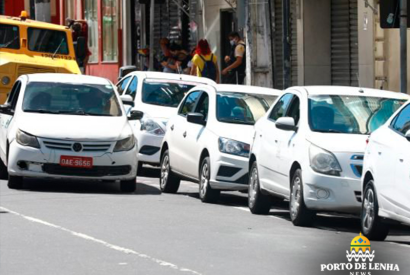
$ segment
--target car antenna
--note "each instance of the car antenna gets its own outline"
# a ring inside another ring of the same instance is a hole
[[[358,82],[359,88],[359,93],[364,93],[364,91],[361,86],[360,81],[360,79],[358,73],[356,73],[356,77]]]

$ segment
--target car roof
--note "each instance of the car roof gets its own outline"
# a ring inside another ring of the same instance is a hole
[[[403,99],[407,100],[410,99],[410,96],[406,94],[390,91],[382,90],[367,88],[354,87],[336,86],[302,86],[298,87],[291,87],[287,89],[289,90],[296,89],[302,92],[304,92],[308,95],[339,95],[362,96],[377,97],[392,98]]]
[[[16,17],[0,15],[0,20],[5,24],[20,25],[24,25],[28,27],[34,27],[43,28],[52,30],[56,30],[65,31],[69,29],[68,27],[56,24],[48,23],[46,22],[29,19],[23,20],[22,21],[20,17]]]
[[[207,78],[183,74],[169,73],[158,72],[138,71],[133,71],[135,72],[131,72],[125,76],[124,77],[132,75],[136,75],[151,79],[156,79],[167,80],[165,79],[174,80],[180,80],[184,81],[195,82],[205,84],[214,84],[216,83],[212,80]]]
[[[28,82],[38,82],[61,83],[65,83],[84,84],[107,85],[111,85],[111,82],[107,79],[99,77],[93,76],[83,75],[71,74],[49,73],[41,73],[37,74],[31,74],[27,75],[28,79]]]
[[[215,84],[213,86],[217,92],[231,92],[246,93],[257,94],[274,95],[278,96],[283,93],[281,90],[256,86],[242,85],[222,84]]]

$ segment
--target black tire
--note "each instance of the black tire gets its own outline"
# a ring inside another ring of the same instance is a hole
[[[389,232],[389,226],[381,221],[383,220],[378,216],[379,205],[378,207],[378,203],[377,196],[374,186],[374,181],[370,180],[367,184],[365,190],[363,198],[361,216],[361,231],[364,236],[371,240],[381,241],[385,240]]]
[[[310,226],[313,222],[315,216],[315,212],[307,208],[304,201],[303,188],[302,173],[301,169],[297,169],[292,177],[291,188],[290,202],[289,203],[290,216],[292,223],[296,226]]]
[[[8,187],[11,189],[22,189],[23,187],[23,177],[19,176],[13,176],[9,175],[8,178]]]
[[[162,156],[161,159],[161,163],[160,167],[161,171],[160,178],[160,190],[165,193],[175,193],[178,191],[180,184],[180,179],[177,175],[172,172],[170,164],[170,162],[169,153],[167,149]]]
[[[138,176],[143,175],[143,163],[139,162],[138,161],[137,174]]]
[[[8,175],[7,168],[1,159],[0,157],[0,179],[6,180],[8,179]]]
[[[252,166],[249,172],[249,176],[248,199],[248,206],[252,214],[268,214],[271,208],[272,204],[272,198],[268,195],[263,194],[261,193],[259,177],[256,160],[252,165]]]
[[[127,193],[131,193],[135,192],[136,188],[136,176],[135,178],[128,180],[124,180],[120,181],[120,188],[121,192]]]
[[[210,161],[209,157],[205,157],[203,160],[199,169],[199,196],[202,202],[207,203],[216,203],[219,199],[220,195],[220,191],[218,190],[213,189],[210,185],[210,174],[211,172]]]

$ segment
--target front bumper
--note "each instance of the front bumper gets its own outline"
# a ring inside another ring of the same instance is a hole
[[[211,174],[210,183],[212,188],[222,190],[236,191],[247,190],[248,188],[248,158],[223,153],[219,153],[213,160],[211,156]]]
[[[308,169],[303,171],[304,191],[304,199],[306,206],[310,209],[322,211],[339,212],[356,214],[360,214],[361,207],[360,196],[361,198],[360,179],[356,179],[340,176],[342,177],[331,176],[320,174],[315,172],[309,167]]]
[[[23,146],[14,141],[10,145],[8,164],[8,171],[9,175],[36,178],[62,178],[94,180],[126,180],[136,178],[138,162],[136,153],[138,151],[136,146],[129,151],[119,152],[114,153],[110,152],[78,152],[70,151],[52,150],[43,147],[39,149]],[[69,156],[88,157],[93,157],[93,169],[65,167],[59,165],[61,155]],[[22,162],[26,164],[25,168],[20,167]]]
[[[138,146],[139,149],[138,154],[138,160],[142,163],[147,163],[156,165],[157,163],[159,166],[160,160],[160,152],[162,141],[164,137],[165,136],[159,136],[147,133],[148,132],[140,132],[137,134]]]

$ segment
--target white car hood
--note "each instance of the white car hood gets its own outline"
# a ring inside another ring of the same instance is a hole
[[[35,114],[32,113],[19,116],[16,124],[19,129],[32,135],[45,138],[59,139],[92,140],[114,141],[129,136],[132,132],[127,120],[125,116],[115,117],[92,116],[74,115]]]
[[[226,138],[231,139],[249,144],[250,146],[251,144],[253,139],[254,133],[254,126],[252,125],[233,124],[229,123],[217,123],[215,128],[213,128],[213,131],[215,135]]]
[[[338,152],[359,153],[364,152],[366,147],[366,141],[369,135],[349,134],[327,133],[312,132],[307,136],[307,140],[313,144],[326,150],[333,152]]]

